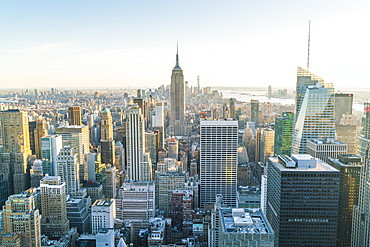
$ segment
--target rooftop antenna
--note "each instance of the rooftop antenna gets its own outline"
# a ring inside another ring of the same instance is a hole
[[[309,65],[310,51],[310,25],[311,21],[309,19],[309,26],[308,41],[308,50],[307,65],[307,71],[309,69]]]

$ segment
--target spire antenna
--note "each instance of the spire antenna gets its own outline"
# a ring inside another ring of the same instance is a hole
[[[308,50],[307,65],[307,71],[309,69],[309,65],[310,53],[310,26],[311,22],[309,19],[309,26],[308,41]]]
[[[176,60],[176,67],[179,67],[179,63],[178,52],[178,41],[177,43],[177,47]]]

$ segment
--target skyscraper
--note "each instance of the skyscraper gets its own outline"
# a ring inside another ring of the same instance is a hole
[[[296,108],[295,124],[293,132],[292,154],[306,154],[307,139],[324,138],[335,139],[334,108],[334,88],[332,84],[324,84],[322,79],[301,68],[298,68],[297,85]]]
[[[337,247],[344,247],[351,246],[352,221],[353,217],[354,206],[358,204],[359,189],[361,169],[362,167],[361,157],[353,154],[339,154],[338,159],[330,158],[328,163],[340,171],[340,183],[338,215],[337,236]]]
[[[43,170],[43,174],[48,174],[51,176],[55,176],[57,173],[57,167],[56,169],[57,161],[57,156],[62,148],[63,148],[62,140],[62,136],[60,135],[49,135],[51,136],[42,137],[41,140],[41,156],[43,164],[42,165]]]
[[[106,109],[102,112],[101,117],[101,124],[100,128],[101,134],[101,155],[102,163],[110,164],[114,164],[115,154],[115,143],[113,139],[113,129],[112,118],[111,114],[109,110]]]
[[[251,122],[254,122],[257,127],[259,120],[259,102],[258,100],[254,100],[252,99],[250,104],[251,108]]]
[[[41,157],[41,138],[47,136],[48,134],[47,126],[46,123],[45,119],[41,118],[40,118],[36,120],[36,128],[34,132],[35,151],[36,157],[40,159]]]
[[[89,127],[85,126],[79,126],[75,125],[73,126],[66,126],[57,128],[56,131],[57,134],[62,135],[63,146],[69,146],[74,149],[74,153],[77,154],[77,161],[80,167],[79,172],[80,181],[87,179],[87,166],[85,160],[85,156],[89,151]]]
[[[352,231],[351,246],[354,247],[370,246],[370,209],[369,205],[370,199],[370,189],[369,184],[370,176],[370,172],[369,168],[370,164],[370,103],[364,103],[365,112],[363,120],[363,129],[361,134],[358,138],[358,154],[362,157],[363,161],[360,177],[359,195],[358,204],[354,207],[353,216]]]
[[[289,246],[336,246],[336,237],[338,210],[339,190],[339,171],[331,166],[309,155],[292,155],[292,158],[286,156],[270,157],[268,162],[267,177],[267,202],[266,215],[275,233],[276,246],[284,247]]]
[[[226,120],[212,121],[204,120],[200,122],[200,145],[201,149],[200,156],[200,201],[201,209],[207,203],[214,203],[217,194],[223,194],[224,202],[229,206],[236,207],[237,177],[237,164],[238,132],[238,121]]]
[[[349,115],[347,114],[352,114],[353,98],[353,94],[347,94],[339,93],[335,93],[335,124],[338,125],[340,124],[343,114]]]
[[[0,186],[3,193],[1,193],[0,203],[3,204],[9,195],[16,193],[20,193],[28,188],[28,183],[26,175],[27,173],[27,164],[28,158],[31,154],[27,113],[15,110],[0,111],[0,128],[3,144],[3,148],[0,154],[0,173],[2,173],[4,178],[6,178]]]
[[[283,112],[281,117],[279,117],[275,118],[275,128],[274,149],[274,153],[277,155],[286,155],[290,156],[291,154],[292,142],[292,137],[294,118],[294,114],[290,112]]]
[[[170,115],[170,133],[175,136],[181,136],[186,135],[185,112],[185,94],[184,79],[183,72],[179,65],[178,51],[176,57],[176,64],[172,71],[170,90],[170,104],[171,108]]]
[[[68,119],[69,125],[82,125],[82,120],[81,107],[77,106],[71,106],[73,107],[68,107]]]
[[[369,102],[365,102],[364,105],[364,116],[362,120],[362,126],[363,128],[361,133],[358,137],[358,143],[357,152],[362,158],[365,162],[366,151],[368,144],[370,140],[370,104]]]
[[[62,182],[60,176],[46,176],[40,181],[41,193],[42,217],[41,224],[42,234],[44,234],[51,238],[59,239],[68,233],[69,229],[69,220],[67,219],[66,204],[66,199],[67,201],[65,182]]]
[[[129,180],[136,181],[146,181],[151,180],[152,176],[151,162],[148,154],[145,155],[145,137],[144,118],[141,112],[141,109],[136,106],[131,108],[127,110],[126,135],[127,169],[127,176]]]
[[[66,184],[66,193],[71,195],[72,196],[76,196],[80,188],[79,175],[79,167],[77,159],[77,155],[74,153],[74,149],[69,147],[64,147],[60,152],[58,156],[57,157],[57,175],[62,179],[60,180]]]

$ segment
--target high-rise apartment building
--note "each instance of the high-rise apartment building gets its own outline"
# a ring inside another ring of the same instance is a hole
[[[293,132],[292,154],[305,154],[307,141],[309,139],[320,138],[320,139],[324,138],[335,139],[334,107],[334,88],[332,84],[324,84],[322,79],[301,68],[298,68],[297,85],[296,108],[295,124]]]
[[[41,220],[41,232],[46,235],[50,238],[54,239],[58,239],[62,237],[68,233],[69,229],[69,220],[67,219],[66,204],[67,199],[65,182],[62,182],[60,176],[46,176],[40,181],[41,193],[42,219]]]
[[[294,114],[290,112],[283,112],[281,117],[279,117],[275,118],[275,128],[274,149],[274,154],[279,155],[286,155],[290,156],[291,155],[292,143],[292,136],[294,121]]]
[[[338,214],[337,237],[337,247],[344,247],[351,246],[352,221],[353,215],[353,210],[355,205],[358,205],[359,189],[361,169],[362,167],[361,157],[353,154],[338,154],[338,159],[330,158],[329,159],[328,163],[340,171],[339,201]]]
[[[338,210],[340,172],[336,169],[324,162],[309,155],[292,155],[292,158],[281,155],[277,157],[270,157],[268,162],[267,177],[267,202],[266,215],[275,233],[276,246],[284,247],[287,246],[336,246],[336,238]]]
[[[144,119],[141,113],[141,109],[137,107],[133,107],[127,110],[126,135],[126,141],[127,163],[127,176],[129,180],[136,181],[147,181],[152,179],[152,173],[151,162],[148,154],[145,154],[145,136]]]
[[[69,146],[74,149],[74,153],[77,154],[77,160],[80,167],[79,170],[79,177],[80,181],[87,180],[87,166],[85,160],[85,154],[89,153],[90,148],[89,147],[90,143],[89,142],[89,127],[85,126],[80,126],[74,125],[72,126],[66,126],[57,128],[56,131],[57,134],[62,136],[63,146]]]
[[[57,157],[60,151],[63,147],[62,136],[60,135],[49,135],[51,136],[42,137],[41,140],[41,154],[42,162],[43,174],[48,174],[51,176],[55,176],[57,173]]]
[[[35,188],[24,191],[18,194],[11,195],[6,202],[5,206],[3,206],[2,218],[3,222],[3,232],[8,233],[8,232],[17,233],[21,235],[22,246],[31,247],[41,247],[41,240],[40,221],[41,217],[38,210],[35,206]]]
[[[238,121],[228,120],[212,121],[204,120],[200,122],[200,145],[201,149],[200,158],[200,205],[202,209],[206,203],[214,203],[217,194],[222,194],[224,198],[224,201],[228,206],[235,207],[237,202],[236,196],[237,190],[237,164],[238,132]]]
[[[258,125],[259,121],[259,101],[257,100],[251,100],[250,106],[251,108],[251,122],[254,122],[256,126]]]
[[[81,107],[77,106],[71,106],[73,107],[68,107],[68,119],[69,125],[82,125],[82,118]]]
[[[176,58],[176,64],[172,71],[170,89],[170,105],[171,109],[170,114],[170,134],[176,136],[181,136],[186,135],[185,109],[185,94],[184,79],[183,72],[179,65],[178,53],[177,51]]]
[[[0,154],[0,172],[4,178],[0,186],[1,192],[0,204],[3,204],[9,195],[16,193],[20,193],[29,187],[27,179],[27,166],[28,158],[31,154],[27,113],[17,110],[0,111],[0,130],[3,144],[2,147],[2,151]]]
[[[95,201],[91,208],[92,220],[92,230],[93,234],[97,234],[101,228],[114,228],[114,223],[116,216],[116,206],[115,199],[100,199]]]
[[[102,112],[101,117],[101,123],[100,127],[101,135],[101,155],[102,163],[110,164],[114,164],[115,156],[115,142],[113,138],[113,129],[112,118],[111,114],[109,110],[106,109]]]
[[[47,125],[45,119],[41,118],[40,118],[36,120],[36,128],[34,131],[35,152],[37,158],[41,159],[42,156],[41,151],[41,138],[47,136],[48,134]]]
[[[74,153],[74,149],[69,147],[64,147],[60,152],[58,156],[57,157],[57,174],[61,179],[61,181],[65,183],[66,187],[66,193],[72,196],[77,196],[77,192],[78,192],[80,188],[79,173],[79,167],[77,159],[77,154]]]

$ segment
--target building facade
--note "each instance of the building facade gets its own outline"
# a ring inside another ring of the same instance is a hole
[[[338,217],[339,183],[340,172],[336,169],[325,163],[309,155],[292,155],[292,158],[286,156],[270,157],[268,163],[267,178],[267,202],[266,215],[275,233],[275,244],[280,247],[291,246],[336,246],[336,237]]]
[[[238,155],[237,151],[238,147],[238,121],[228,120],[212,121],[204,120],[200,122],[200,144],[201,148],[200,157],[200,203],[201,209],[207,203],[214,203],[217,194],[222,194],[224,197],[224,202],[231,207],[235,207],[237,202],[236,196],[237,188],[237,162]]]
[[[335,139],[334,104],[334,88],[332,84],[324,84],[322,79],[301,68],[298,68],[297,85],[296,110],[295,123],[293,132],[292,153],[295,154],[306,154],[307,139],[324,138]]]

